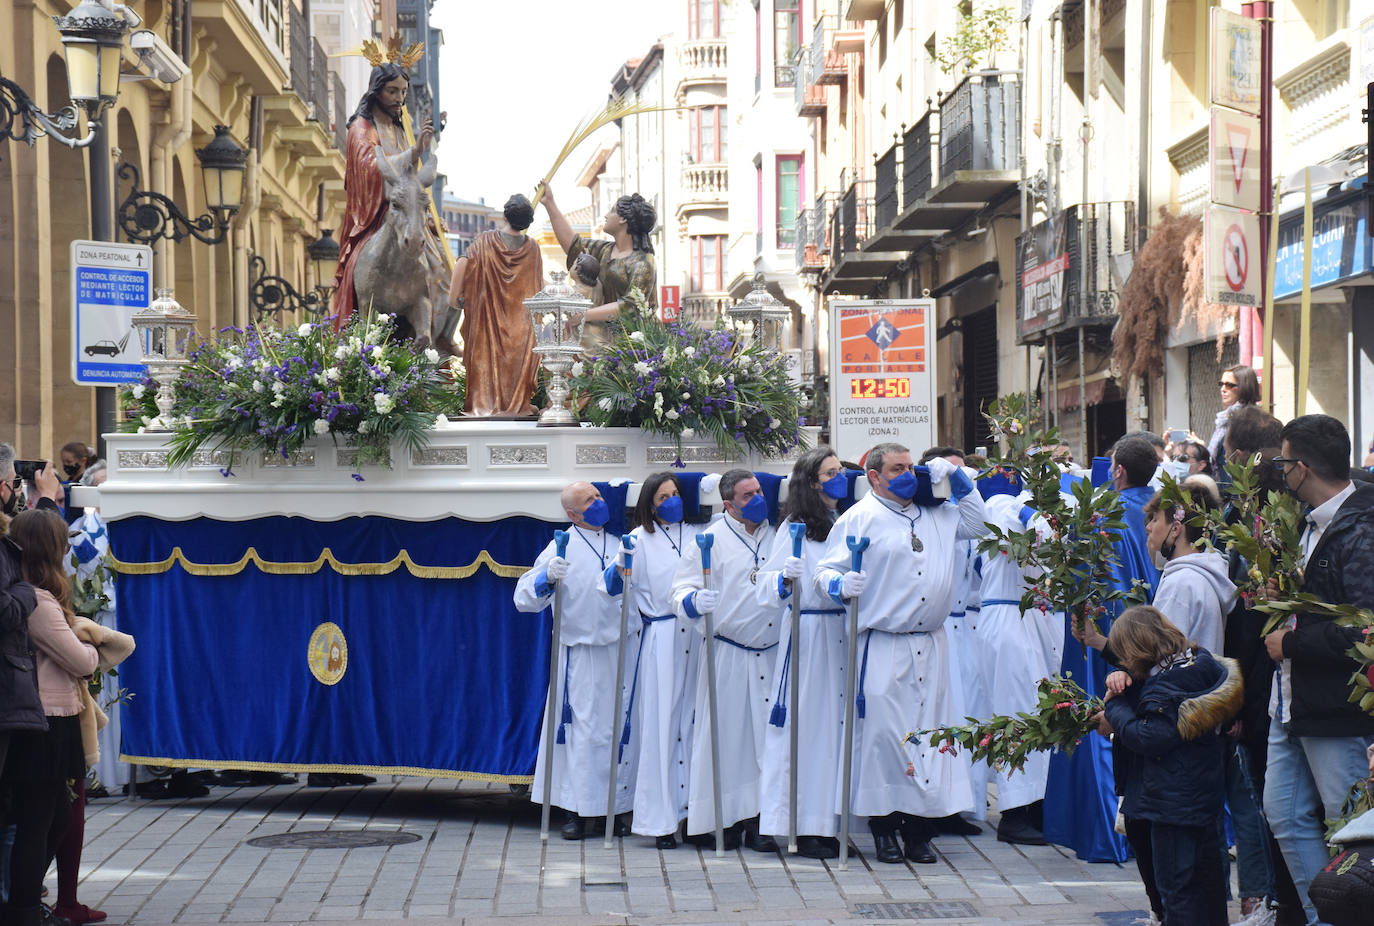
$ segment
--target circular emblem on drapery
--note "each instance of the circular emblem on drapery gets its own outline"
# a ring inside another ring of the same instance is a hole
[[[333,622],[324,622],[315,628],[310,637],[307,653],[307,661],[312,675],[322,684],[330,686],[338,683],[346,673],[348,656],[346,639],[341,629]]]

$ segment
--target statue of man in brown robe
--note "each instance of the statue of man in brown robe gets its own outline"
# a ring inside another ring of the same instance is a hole
[[[516,194],[504,205],[504,219],[497,228],[480,233],[454,267],[448,304],[460,314],[467,376],[465,414],[476,417],[529,417],[537,414],[530,401],[534,390],[538,360],[533,351],[535,336],[532,322],[523,302],[543,288],[542,255],[536,242],[524,233],[533,220],[533,207],[525,196]]]

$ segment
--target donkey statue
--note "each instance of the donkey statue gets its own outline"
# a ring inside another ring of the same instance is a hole
[[[417,348],[426,348],[435,344],[436,324],[442,319],[448,273],[438,248],[447,246],[429,231],[428,189],[436,179],[437,161],[433,156],[417,170],[409,150],[388,156],[379,145],[375,149],[375,161],[384,182],[389,207],[381,227],[361,247],[353,277],[358,309],[396,315],[398,333],[412,335]]]

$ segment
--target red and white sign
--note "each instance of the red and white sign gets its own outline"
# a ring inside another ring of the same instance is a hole
[[[1214,205],[1208,207],[1205,219],[1206,248],[1204,254],[1207,300],[1219,304],[1239,306],[1256,306],[1260,304],[1258,262],[1260,229],[1258,216],[1248,212]]]
[[[665,323],[672,323],[679,320],[681,307],[681,288],[677,285],[664,285],[660,287],[659,302],[659,319]]]
[[[1259,211],[1261,198],[1260,163],[1260,145],[1261,123],[1258,117],[1213,105],[1211,112],[1209,155],[1210,167],[1210,198],[1212,202],[1254,212]]]

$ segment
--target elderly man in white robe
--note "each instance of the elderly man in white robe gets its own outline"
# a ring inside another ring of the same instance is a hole
[[[906,732],[950,725],[959,721],[951,695],[950,654],[944,626],[955,590],[957,542],[984,535],[984,504],[967,472],[941,458],[932,459],[917,475],[908,447],[888,442],[868,451],[866,467],[872,492],[840,516],[830,534],[826,552],[814,577],[815,586],[843,605],[859,597],[857,686],[851,795],[851,812],[868,817],[879,862],[936,862],[930,841],[937,832],[933,821],[973,809],[967,755],[949,756],[921,743],[908,753],[902,741]],[[870,539],[861,572],[851,571],[850,537]],[[938,502],[928,489],[949,481],[950,499]],[[897,843],[900,832],[906,850]]]
[[[703,615],[711,612],[713,619],[722,819],[726,849],[738,846],[742,835],[747,847],[763,852],[777,851],[773,838],[759,833],[761,757],[772,704],[772,681],[781,621],[778,611],[761,605],[754,589],[766,564],[775,531],[768,521],[768,506],[756,477],[747,470],[733,469],[722,474],[718,485],[725,512],[702,533],[712,535],[710,589],[704,585],[701,550],[695,543],[683,553],[673,582],[675,611],[704,635]],[[698,725],[691,744],[687,830],[689,840],[704,846],[714,843],[715,816],[707,699],[707,667],[703,652],[696,681],[695,710]]]
[[[615,560],[621,539],[603,528],[609,520],[609,508],[597,489],[588,482],[573,482],[562,491],[561,503],[570,521],[566,556],[560,557],[552,540],[517,582],[513,603],[522,612],[540,612],[550,605],[556,583],[564,584],[564,608],[560,628],[558,673],[561,679],[554,709],[560,713],[553,745],[545,741],[546,726],[543,722],[531,798],[541,802],[550,749],[554,750],[552,803],[568,812],[560,835],[573,841],[590,834],[594,817],[605,817],[612,741],[613,688],[622,629],[620,603],[604,593],[604,572]],[[616,814],[630,812],[633,799],[633,754],[626,748],[617,768]],[[637,646],[638,620],[628,630],[635,634],[625,647]],[[628,835],[628,825],[617,819],[616,835]]]

